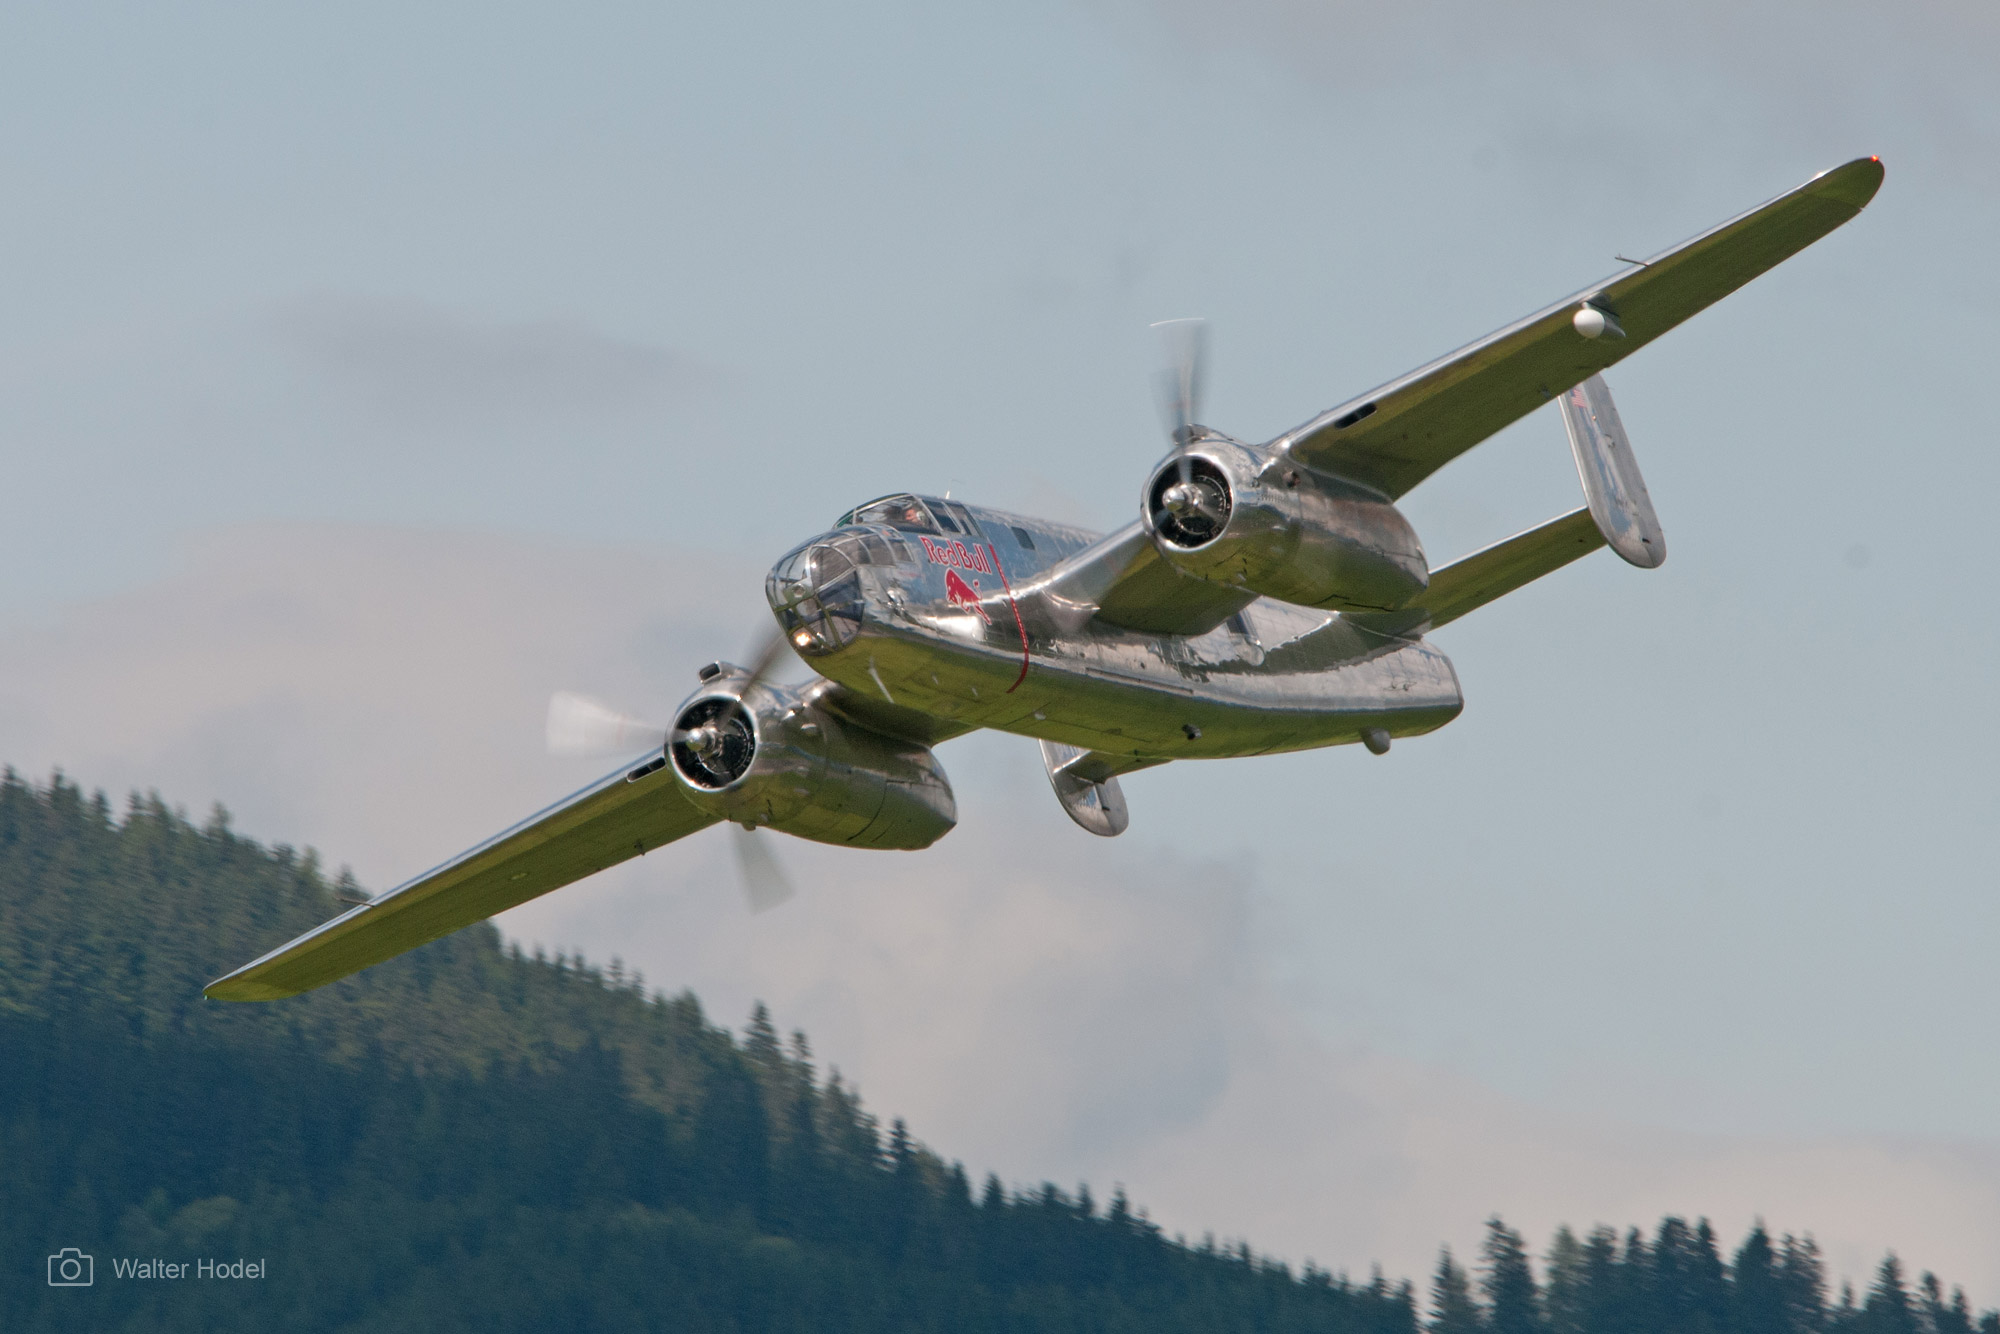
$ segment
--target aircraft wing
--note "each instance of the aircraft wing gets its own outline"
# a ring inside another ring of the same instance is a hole
[[[1079,551],[1016,591],[1023,607],[1045,612],[1063,632],[1073,632],[1093,617],[1106,624],[1150,634],[1199,635],[1215,628],[1256,598],[1254,593],[1217,584],[1182,572],[1161,554],[1146,525],[1136,521]]]
[[[1879,159],[1866,157],[1833,169],[1784,195],[1363,396],[1329,410],[1272,443],[1311,467],[1367,485],[1395,500],[1449,461],[1514,421],[1626,356],[1854,217],[1873,198],[1885,174]],[[1600,337],[1585,338],[1571,320],[1586,303],[1613,318]]]
[[[1403,636],[1431,631],[1607,545],[1606,539],[1586,506],[1502,541],[1432,572],[1428,588],[1411,606],[1391,612],[1343,613],[1343,620],[1381,634]]]
[[[698,831],[716,820],[686,801],[671,773],[643,762],[625,767],[421,876],[335,918],[206,986],[205,996],[234,1001],[272,1000],[313,989],[432,941],[591,874]]]

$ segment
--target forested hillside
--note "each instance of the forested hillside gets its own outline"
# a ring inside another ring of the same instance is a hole
[[[818,1071],[802,1034],[783,1041],[760,1009],[739,1038],[709,1022],[692,996],[661,997],[621,971],[506,952],[491,927],[474,929],[312,995],[262,1006],[204,1001],[202,983],[336,911],[335,888],[312,855],[240,839],[219,816],[198,828],[149,798],[120,811],[64,781],[34,788],[9,773],[0,785],[0,1240],[12,1278],[0,1284],[0,1329],[675,1330],[1320,1330],[1354,1334],[1782,1334],[2000,1334],[2000,1316],[1976,1317],[1927,1276],[1910,1286],[1890,1260],[1865,1298],[1830,1298],[1810,1241],[1753,1234],[1726,1263],[1707,1228],[1668,1219],[1654,1235],[1560,1234],[1538,1274],[1519,1238],[1495,1221],[1475,1278],[1446,1256],[1426,1295],[1376,1276],[1365,1283],[1166,1237],[1121,1197],[973,1182],[894,1123],[885,1131],[838,1075]],[[120,1278],[114,1260],[263,1260],[262,1278]],[[90,1288],[49,1287],[43,1258],[72,1245],[95,1257]]]

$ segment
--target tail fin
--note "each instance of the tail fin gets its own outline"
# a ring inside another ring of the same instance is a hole
[[[1605,381],[1597,373],[1564,394],[1559,402],[1590,513],[1612,549],[1629,563],[1642,568],[1658,568],[1666,557],[1662,530]]]

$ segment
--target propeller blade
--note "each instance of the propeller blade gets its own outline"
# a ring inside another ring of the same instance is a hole
[[[551,754],[566,756],[598,756],[629,752],[651,745],[660,745],[668,729],[659,724],[621,713],[594,699],[565,691],[552,694],[547,715],[546,740]]]
[[[1160,332],[1164,356],[1159,382],[1161,409],[1175,446],[1188,443],[1201,417],[1206,355],[1206,321],[1196,318],[1162,321],[1151,326]]]
[[[778,660],[790,647],[781,630],[774,624],[767,636],[759,642],[747,667],[747,677],[739,690],[746,691],[761,683],[776,664]]]
[[[782,905],[797,895],[795,889],[764,840],[751,830],[740,826],[733,826],[733,841],[740,878],[752,913],[763,913]]]

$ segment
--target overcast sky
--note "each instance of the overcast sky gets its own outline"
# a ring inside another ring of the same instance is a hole
[[[964,823],[929,854],[874,856],[786,844],[802,900],[752,920],[706,839],[538,902],[502,923],[524,939],[622,957],[737,1024],[756,996],[943,1152],[1018,1179],[1120,1181],[1173,1227],[1237,1234],[1289,1256],[1414,1272],[1497,1208],[1532,1231],[1680,1212],[1818,1233],[1852,1272],[1889,1247],[2000,1302],[2000,900],[1988,851],[1995,799],[1989,513],[2000,476],[1991,356],[2000,328],[2000,15],[1984,4],[1379,5],[1111,0],[943,8],[869,0],[845,7],[349,6],[312,15],[249,7],[10,6],[0,18],[0,508],[14,576],[0,584],[0,760],[231,810],[249,835],[316,846],[378,888],[465,846],[595,773],[541,754],[541,710],[557,687],[664,714],[706,661],[752,640],[768,562],[856,501],[907,486],[1112,528],[1163,446],[1150,401],[1151,320],[1209,317],[1213,423],[1261,439],[1853,156],[1881,153],[1889,179],[1864,216],[1610,374],[1670,542],[1657,573],[1599,555],[1440,633],[1468,697],[1462,719],[1379,760],[1357,749],[1156,770],[1127,779],[1132,831],[1093,841],[1059,814],[1029,741],[981,736],[944,747]],[[1440,563],[1579,503],[1554,410],[1527,419],[1418,489],[1406,506]]]

